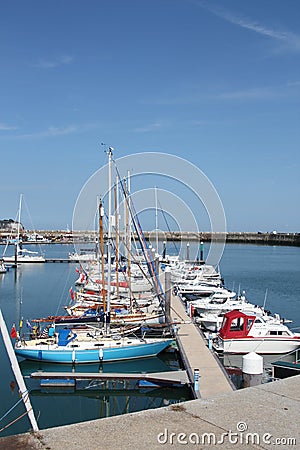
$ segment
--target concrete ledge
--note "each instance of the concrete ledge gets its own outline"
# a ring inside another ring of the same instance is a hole
[[[16,449],[83,450],[119,449],[126,450],[197,448],[221,448],[226,450],[241,449],[300,449],[299,413],[300,409],[300,375],[291,378],[226,394],[210,400],[195,400],[157,409],[76,424],[44,430],[37,434],[25,434],[0,439],[0,449]]]

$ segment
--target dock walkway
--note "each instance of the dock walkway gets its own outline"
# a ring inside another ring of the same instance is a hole
[[[178,345],[192,383],[195,369],[199,369],[199,393],[201,398],[210,398],[222,394],[233,392],[233,386],[221,365],[212,352],[208,348],[205,341],[196,325],[192,321],[186,312],[183,304],[179,297],[172,294],[171,301],[171,318],[173,322],[178,322],[178,328],[177,339]]]
[[[97,373],[65,372],[43,372],[41,371],[32,373],[30,378],[43,379],[60,379],[89,380],[93,379],[104,380],[115,380],[119,379],[124,380],[145,380],[153,383],[176,384],[188,384],[189,380],[185,370],[179,371],[160,372],[154,373],[105,373],[101,372]]]

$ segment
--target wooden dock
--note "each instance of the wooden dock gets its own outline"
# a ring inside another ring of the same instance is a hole
[[[195,392],[195,395],[200,398],[210,398],[222,394],[232,392],[234,388],[230,380],[221,364],[213,352],[208,349],[206,342],[197,326],[193,322],[186,312],[183,304],[179,297],[172,294],[171,301],[171,317],[173,322],[178,322],[178,326],[177,341],[183,361],[191,382],[193,384],[195,369],[199,369],[199,392]]]
[[[46,372],[40,371],[31,373],[30,378],[43,379],[88,380],[94,379],[101,380],[145,380],[152,383],[163,384],[168,384],[172,385],[176,384],[181,385],[189,384],[190,380],[185,370],[178,371],[174,371],[153,373],[112,373],[94,372],[90,373],[70,372]]]
[[[59,258],[47,258],[45,259],[45,263],[77,263],[80,261],[78,260],[71,260],[67,258],[61,258],[57,257]],[[84,260],[83,262],[85,262]]]

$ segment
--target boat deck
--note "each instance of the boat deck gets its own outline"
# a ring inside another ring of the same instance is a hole
[[[101,335],[94,336],[85,331],[80,330],[76,330],[76,338],[67,345],[65,344],[58,345],[55,338],[41,338],[33,339],[21,342],[14,348],[18,349],[39,348],[44,349],[51,348],[63,350],[79,350],[89,348],[114,348],[117,346],[123,347],[130,346],[130,344],[135,344],[135,345],[147,343],[167,341],[172,342],[172,338],[159,339],[155,338],[149,338],[145,339],[136,337],[128,337],[117,334],[111,338],[105,337]]]
[[[178,296],[175,296],[172,292],[171,303],[171,320],[178,323],[177,342],[185,365],[191,381],[193,384],[194,372],[195,369],[199,369],[199,393],[195,392],[198,397],[205,398],[210,398],[215,396],[232,392],[234,388],[225,371],[216,357],[208,348],[205,340],[198,327],[193,322],[187,314],[183,304]]]

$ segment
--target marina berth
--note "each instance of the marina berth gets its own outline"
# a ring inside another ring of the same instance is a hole
[[[213,342],[213,347],[216,351],[220,352],[236,354],[244,354],[252,352],[260,354],[276,354],[287,353],[300,348],[300,334],[295,334],[285,325],[281,323],[279,319],[273,317],[267,316],[248,315],[238,310],[234,310],[225,314],[223,322],[217,337]]]
[[[10,337],[15,340],[14,353],[26,366],[39,365],[40,388],[71,387],[77,392],[80,378],[85,372],[85,386],[94,390],[98,379],[98,390],[110,390],[107,380],[128,381],[124,374],[134,361],[140,381],[147,382],[143,374],[143,361],[156,359],[171,362],[167,366],[172,373],[176,360],[176,368],[184,369],[184,384],[188,384],[189,397],[207,399],[216,394],[222,395],[236,389],[225,368],[224,360],[219,359],[217,354],[244,354],[252,352],[265,355],[283,354],[300,348],[300,337],[283,324],[279,316],[271,316],[263,307],[249,303],[244,292],[240,295],[226,287],[218,266],[207,264],[203,256],[203,242],[200,243],[200,257],[196,260],[189,260],[188,251],[185,260],[180,260],[180,254],[170,258],[166,254],[166,241],[162,255],[158,254],[158,235],[155,242],[146,240],[129,192],[130,180],[119,176],[117,166],[114,171],[112,147],[106,153],[108,157],[108,188],[103,190],[104,199],[97,199],[97,218],[99,227],[95,250],[71,253],[68,246],[66,262],[79,262],[76,279],[68,292],[69,281],[64,280],[64,296],[69,296],[69,304],[56,294],[52,307],[53,316],[32,304],[30,312],[31,322],[26,320],[27,334],[22,326],[24,309],[19,308],[20,322],[19,328],[14,323]],[[22,249],[22,242],[18,235],[12,262],[41,261],[40,256]],[[124,223],[120,234],[118,202],[123,193]],[[43,364],[55,367],[48,380],[44,379]],[[68,373],[77,373],[77,380],[64,380]],[[175,375],[165,374],[172,389]],[[125,370],[111,370],[111,366],[120,367],[124,361]],[[46,316],[33,319],[38,311]],[[128,384],[121,387],[128,396]],[[165,271],[162,281],[158,275]],[[2,279],[3,284],[8,280],[6,275]],[[84,365],[90,365],[91,369],[87,371]],[[210,333],[203,334],[200,327]],[[157,389],[153,382],[150,389]],[[138,376],[131,373],[129,379]],[[150,371],[154,369],[149,361]],[[116,182],[111,182],[114,174]],[[141,386],[134,385],[137,391]]]

